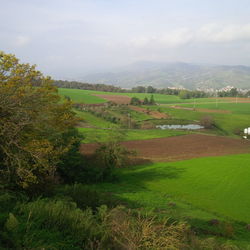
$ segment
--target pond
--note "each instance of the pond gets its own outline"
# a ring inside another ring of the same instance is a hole
[[[196,124],[190,124],[186,125],[157,125],[156,128],[159,128],[163,130],[168,129],[176,130],[177,129],[190,130],[194,130],[203,129],[204,127],[200,125]]]

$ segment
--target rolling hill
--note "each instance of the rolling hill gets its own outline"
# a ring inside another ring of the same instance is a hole
[[[250,67],[239,65],[235,66],[215,65],[204,65],[184,63],[172,63],[150,62],[139,62],[105,73],[93,74],[87,75],[80,80],[91,83],[98,83],[111,84],[125,88],[129,88],[140,85],[144,86],[148,86],[150,85],[158,88],[173,87],[183,87],[189,89],[206,89],[210,88],[219,89],[230,85],[238,88],[249,89],[250,87]]]

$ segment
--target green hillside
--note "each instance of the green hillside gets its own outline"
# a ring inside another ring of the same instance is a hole
[[[116,184],[103,184],[98,186],[103,190],[115,193],[119,197],[133,204],[144,207],[168,209],[168,202],[173,202],[180,203],[180,208],[178,204],[176,210],[181,210],[184,216],[188,215],[194,218],[209,218],[204,213],[209,213],[211,217],[220,217],[250,223],[250,215],[249,211],[250,203],[250,184],[249,180],[250,172],[250,153],[243,155],[234,155],[230,156],[201,158],[176,162],[158,163],[125,169],[118,171],[120,181]],[[198,209],[205,212],[203,213],[191,212]],[[189,204],[190,206],[186,206],[182,204]],[[187,211],[185,207],[189,207]]]

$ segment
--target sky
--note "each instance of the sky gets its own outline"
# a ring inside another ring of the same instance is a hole
[[[34,64],[45,74],[57,79],[79,79],[89,73],[103,72],[139,61],[170,62],[184,62],[201,64],[250,65],[250,0],[244,0],[0,0],[0,50],[9,53],[15,54],[22,62]]]

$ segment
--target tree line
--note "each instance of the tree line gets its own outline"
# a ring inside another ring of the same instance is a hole
[[[81,82],[75,81],[59,80],[55,80],[53,84],[58,87],[61,88],[81,89],[86,90],[100,91],[109,92],[125,92],[125,90],[119,87],[113,86],[114,85],[98,84],[93,84]]]

